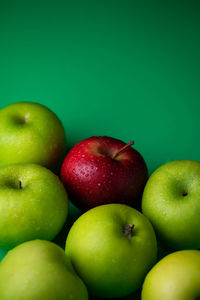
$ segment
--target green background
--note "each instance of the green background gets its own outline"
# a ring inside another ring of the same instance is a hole
[[[120,0],[83,1],[79,0],[35,1],[5,1],[0,1],[0,108],[17,101],[34,101],[46,105],[55,112],[62,121],[65,128],[68,142],[68,149],[81,140],[93,135],[106,135],[115,137],[127,142],[133,139],[135,143],[135,148],[140,151],[147,163],[150,173],[158,167],[170,160],[183,159],[200,160],[199,119],[200,107],[200,2],[192,0],[188,1],[136,1]]]

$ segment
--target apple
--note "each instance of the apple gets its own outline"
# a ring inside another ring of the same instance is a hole
[[[148,217],[155,229],[159,237],[165,244],[174,249],[196,249],[200,248],[200,169],[200,162],[188,160],[179,160],[170,162],[162,166],[153,173],[149,179],[145,187],[142,199],[142,212]]]
[[[66,300],[88,300],[88,294],[85,286],[75,272],[69,259],[62,248],[51,242],[39,240],[34,240],[22,244],[10,251],[8,253],[0,264],[0,299],[5,300]]]
[[[135,149],[131,148],[132,142],[126,144],[119,140],[109,137],[103,136],[105,137],[90,137],[80,142],[71,149],[65,158],[61,170],[61,178],[68,192],[70,200],[76,205],[81,208],[88,209],[102,204],[117,203],[128,204],[136,207],[140,201],[138,200],[142,192],[147,179],[147,168],[143,158]]]
[[[141,287],[143,281],[146,274],[156,261],[157,253],[157,246],[155,234],[153,228],[148,219],[135,209],[126,205],[120,204],[108,204],[99,206],[89,210],[78,218],[72,226],[67,237],[66,244],[66,253],[70,258],[78,274],[85,283],[89,291],[94,295],[102,297],[120,297],[125,296]]]
[[[200,251],[196,250],[182,250],[173,253],[165,257],[154,266],[151,270],[146,277],[143,285],[142,294],[142,300],[189,300],[200,299]]]
[[[5,166],[0,168],[0,247],[7,249],[10,249],[25,241],[37,238],[51,240],[56,236],[63,226],[67,216],[68,210],[68,197],[64,187],[58,177],[49,170],[39,165],[31,164],[13,164],[15,165]]]
[[[61,122],[54,113],[44,106],[36,103],[26,102],[19,102],[7,106],[0,111],[0,166],[16,163],[34,163],[42,165],[52,169],[56,168],[64,154],[65,148],[65,133]]]

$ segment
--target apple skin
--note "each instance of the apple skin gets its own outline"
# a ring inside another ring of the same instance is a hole
[[[141,196],[143,189],[148,177],[146,165],[141,155],[134,149],[129,146],[126,150],[119,154],[116,158],[112,158],[113,154],[126,145],[124,142],[113,138],[103,136],[105,137],[90,137],[80,142],[71,149],[65,158],[61,170],[61,178],[68,192],[70,200],[78,207],[86,209],[94,207],[102,204],[117,203],[127,204],[136,207],[138,207],[140,203],[139,197]]]
[[[5,300],[52,300],[88,300],[88,294],[85,286],[75,272],[69,259],[62,248],[51,242],[39,240],[34,240],[22,244],[10,251],[8,253],[2,261],[0,265],[0,299]]]
[[[142,292],[142,300],[190,300],[200,299],[200,251],[196,250],[182,250],[173,253],[165,257],[155,265],[147,275],[144,282]]]
[[[179,160],[170,162],[162,166],[151,175],[145,187],[142,199],[142,210],[143,212],[151,222],[160,239],[171,248],[179,250],[184,249],[196,249],[200,248],[200,169],[200,162],[188,160]]]
[[[82,215],[79,218],[73,225],[70,230],[66,242],[66,252],[70,258],[78,274],[85,283],[92,295],[109,298],[126,296],[140,288],[147,273],[156,261],[157,253],[157,244],[155,234],[152,226],[146,217],[134,208],[121,204],[108,204],[93,208]],[[125,232],[125,226],[134,225],[132,232],[132,236],[128,236]]]
[[[64,129],[60,121],[54,113],[44,106],[36,103],[28,102],[19,102],[7,106],[0,110],[0,166],[9,165],[15,163],[36,163],[47,167],[51,169],[55,169],[64,155],[66,142]]]
[[[49,170],[39,165],[31,164],[17,164],[9,166],[0,167],[0,247],[7,249],[10,249],[25,241],[37,238],[51,240],[58,234],[65,222],[68,212],[68,197],[64,187],[58,177]]]

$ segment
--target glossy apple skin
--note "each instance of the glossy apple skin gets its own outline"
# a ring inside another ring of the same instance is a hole
[[[77,272],[85,283],[91,293],[97,296],[104,297],[113,298],[125,296],[140,288],[147,273],[156,261],[157,251],[157,245],[154,231],[148,219],[135,209],[126,205],[118,204],[108,204],[93,208],[85,213],[75,222],[71,228],[66,241],[66,252],[69,256]],[[132,237],[128,238],[124,233],[124,229],[127,224],[134,225]]]
[[[188,160],[180,160],[176,161],[170,162],[162,166],[151,175],[145,187],[142,199],[142,212],[148,217],[157,233],[166,245],[174,249],[180,250],[183,249],[196,249],[200,248],[200,169],[200,162]]]
[[[147,275],[144,282],[142,292],[142,300],[196,300],[200,299],[200,251],[196,250],[181,250],[173,253],[165,257],[154,266]]]
[[[16,163],[36,163],[47,167],[51,169],[55,169],[64,155],[66,142],[64,129],[60,121],[54,113],[44,106],[36,103],[26,102],[19,102],[7,106],[0,110],[0,166]]]
[[[49,170],[39,165],[31,164],[14,164],[16,165],[7,166],[0,168],[0,247],[7,249],[10,249],[25,241],[37,238],[51,240],[58,234],[65,222],[68,212],[68,197],[64,187],[58,177]],[[21,190],[19,187],[19,180],[21,183]]]
[[[103,204],[116,203],[128,204],[132,206],[138,206],[140,202],[139,197],[140,197],[147,179],[147,168],[143,158],[136,150],[131,147],[129,147],[114,159],[113,160],[112,155],[126,145],[124,142],[110,137],[91,137],[80,142],[72,148],[65,158],[61,170],[61,178],[68,192],[70,200],[76,205],[86,209]]]
[[[61,248],[55,244],[47,241],[37,240],[26,242],[9,251],[0,264],[0,299],[5,300],[51,300],[88,300],[88,294],[85,286],[75,272],[69,259]]]

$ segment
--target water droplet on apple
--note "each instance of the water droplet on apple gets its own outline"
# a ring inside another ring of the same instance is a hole
[[[101,186],[101,183],[96,184],[99,186]]]

